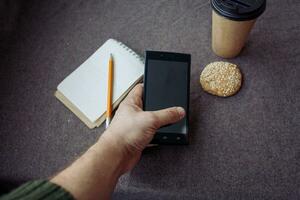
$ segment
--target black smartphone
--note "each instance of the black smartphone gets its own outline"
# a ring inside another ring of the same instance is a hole
[[[154,144],[188,144],[189,114],[189,99],[190,77],[190,73],[191,55],[189,54],[176,53],[153,51],[146,51],[145,69],[144,78],[143,108],[146,111],[153,111],[175,106],[180,106],[185,109],[186,115],[183,119],[176,123],[161,127],[156,133],[151,143]]]

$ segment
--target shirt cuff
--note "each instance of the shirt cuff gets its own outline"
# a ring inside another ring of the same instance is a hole
[[[0,197],[0,200],[10,200],[12,199],[17,200],[21,199],[24,200],[35,199],[52,200],[74,200],[74,198],[70,193],[60,186],[53,183],[47,180],[36,180],[38,181],[27,182],[11,192],[5,195]]]

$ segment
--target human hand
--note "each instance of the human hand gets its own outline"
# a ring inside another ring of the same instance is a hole
[[[120,105],[108,129],[102,135],[99,140],[86,151],[83,155],[67,168],[51,179],[51,182],[61,186],[71,193],[77,199],[109,199],[114,189],[120,175],[133,168],[140,158],[142,151],[152,139],[157,129],[165,125],[177,122],[184,117],[185,113],[184,109],[179,107],[169,108],[157,111],[142,111],[142,94],[143,88],[140,83],[132,90]]]
[[[180,120],[185,116],[185,112],[183,108],[179,107],[175,107],[167,108],[162,110],[154,111],[142,111],[142,96],[143,88],[142,84],[139,84],[132,89],[132,90],[119,106],[119,107],[109,127],[103,134],[100,138],[101,139],[114,144],[115,148],[120,149],[124,162],[123,172],[125,172],[132,169],[138,161],[144,148],[149,144],[153,137],[157,129],[165,125],[174,123]]]

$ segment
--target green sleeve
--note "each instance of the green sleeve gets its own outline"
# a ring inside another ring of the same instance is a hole
[[[27,200],[31,199],[34,200],[38,199],[49,200],[72,200],[74,199],[72,195],[71,194],[61,187],[57,185],[46,180],[37,180],[39,181],[34,181],[26,183],[9,193],[5,195],[0,197],[0,200],[20,200],[18,199]]]

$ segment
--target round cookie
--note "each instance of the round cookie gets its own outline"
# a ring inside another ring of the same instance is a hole
[[[237,65],[227,62],[214,62],[209,64],[203,69],[203,70],[200,76],[200,83],[204,91],[205,91],[211,94],[223,97],[226,97],[231,96],[238,92],[241,86],[242,82],[242,75]]]

